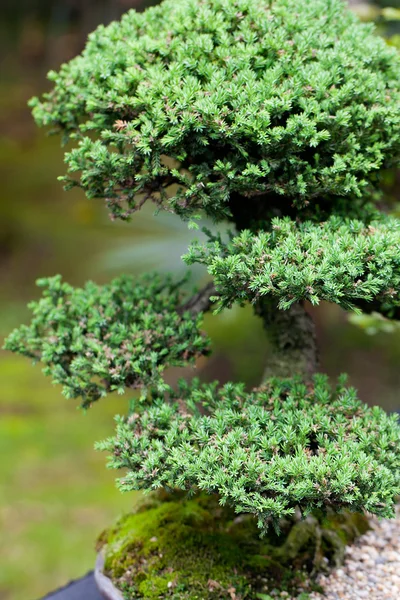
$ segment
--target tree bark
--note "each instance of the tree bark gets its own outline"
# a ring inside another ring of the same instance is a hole
[[[280,310],[271,302],[267,300],[260,300],[256,308],[256,312],[263,320],[271,345],[272,352],[265,370],[263,380],[273,376],[282,377],[292,377],[299,374],[307,381],[311,380],[313,375],[318,369],[319,361],[315,325],[313,320],[304,307],[303,303],[296,303],[287,310]]]
[[[216,295],[215,285],[213,281],[211,281],[203,288],[197,293],[186,301],[183,305],[179,307],[178,312],[182,314],[187,311],[191,313],[194,316],[202,312],[206,312],[210,310],[212,305],[211,298]]]

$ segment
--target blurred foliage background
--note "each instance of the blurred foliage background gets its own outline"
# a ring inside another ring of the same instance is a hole
[[[35,128],[26,104],[30,97],[47,89],[46,72],[75,55],[83,47],[86,35],[98,24],[109,22],[131,7],[142,9],[152,2],[136,0],[2,0],[0,24],[0,54],[3,77],[0,82],[0,177],[0,339],[30,315],[25,303],[38,294],[34,284],[36,277],[60,273],[71,283],[79,285],[89,278],[102,282],[123,272],[139,272],[155,268],[167,271],[184,270],[180,258],[193,234],[178,219],[166,214],[154,218],[150,211],[136,215],[131,223],[111,223],[101,202],[87,200],[79,191],[64,193],[56,178],[63,173],[63,153],[58,140]],[[0,351],[0,600],[32,600],[90,569],[95,561],[94,541],[98,533],[122,512],[130,509],[136,500],[132,495],[122,496],[113,485],[114,474],[104,469],[105,457],[93,452],[93,442],[112,433],[114,414],[125,409],[126,398],[115,397],[98,404],[87,414],[82,413],[44,378],[39,367]],[[322,368],[333,377],[345,370],[368,404],[380,404],[388,410],[400,410],[400,326],[376,316],[349,317],[338,308],[325,305],[313,311],[319,331]],[[206,319],[206,327],[214,341],[214,357],[197,365],[198,374],[205,379],[239,379],[250,385],[258,384],[269,352],[266,336],[250,308],[240,308]],[[400,2],[380,0],[376,5],[350,2],[364,20],[376,20],[379,32],[400,49]],[[390,210],[400,213],[400,175],[396,172],[385,173],[385,200]],[[200,281],[205,274],[196,270],[192,281]],[[170,372],[170,381],[186,373]]]

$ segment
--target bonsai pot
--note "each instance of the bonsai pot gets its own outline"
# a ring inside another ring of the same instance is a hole
[[[104,556],[103,552],[99,552],[97,556],[96,561],[94,572],[94,579],[97,587],[100,593],[105,600],[124,600],[122,595],[120,591],[116,588],[111,579],[104,574]]]

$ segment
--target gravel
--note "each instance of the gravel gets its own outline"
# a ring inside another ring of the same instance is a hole
[[[321,575],[318,581],[325,590],[325,594],[315,593],[310,594],[310,600],[357,600],[361,599],[376,600],[400,600],[400,507],[398,507],[396,519],[383,519],[371,518],[372,530],[361,536],[355,544],[347,548],[344,566],[335,570],[329,575]]]

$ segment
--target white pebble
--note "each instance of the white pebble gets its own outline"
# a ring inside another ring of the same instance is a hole
[[[319,578],[319,584],[325,589],[325,594],[313,593],[309,596],[313,600],[357,600],[365,598],[369,600],[400,600],[400,507],[398,507],[396,519],[384,519],[380,521],[376,518],[371,518],[372,530],[360,537],[354,545],[346,549],[345,563],[342,568],[337,569],[327,576],[322,574]]]

